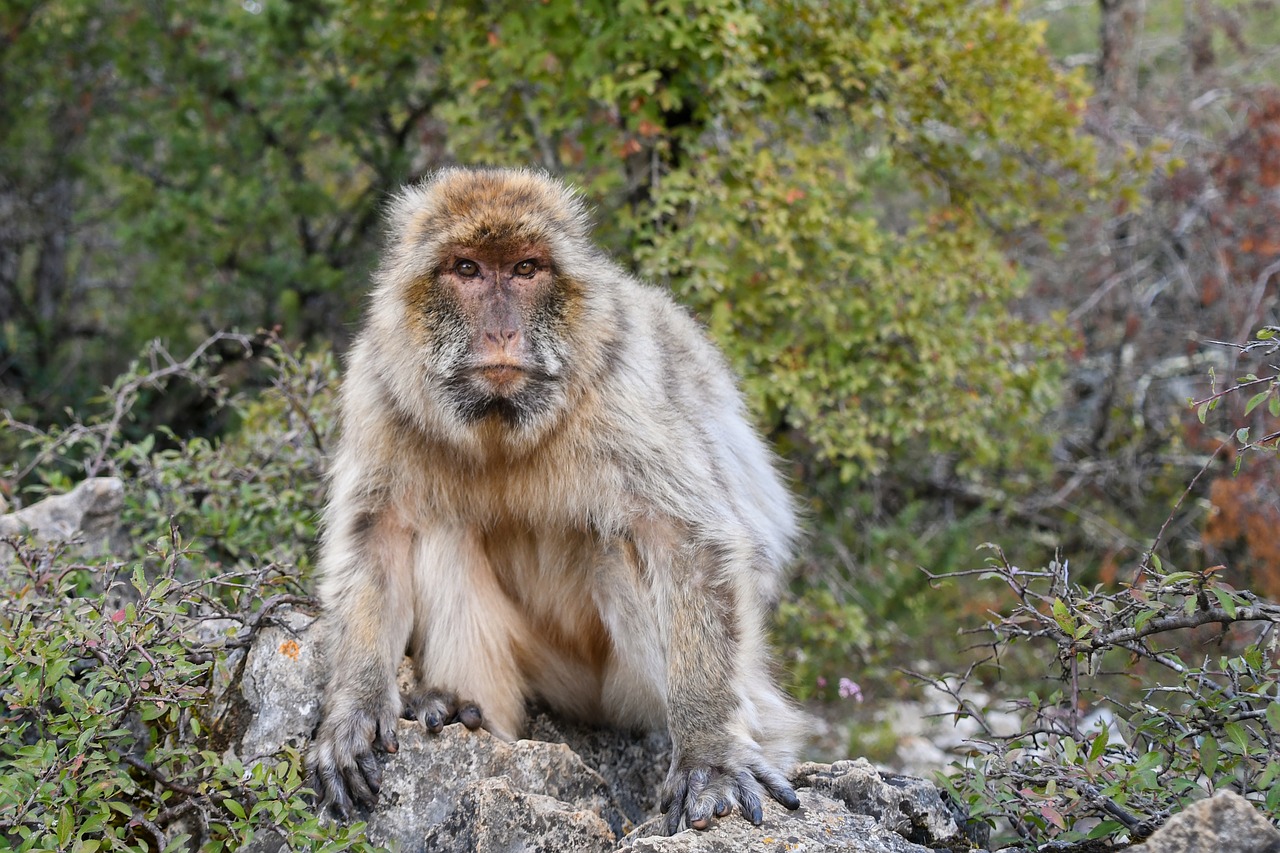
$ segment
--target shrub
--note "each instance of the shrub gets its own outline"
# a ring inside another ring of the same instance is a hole
[[[61,545],[39,546],[18,537],[0,543],[0,616],[3,638],[0,679],[0,843],[21,850],[237,849],[266,832],[276,833],[290,850],[366,849],[361,826],[323,827],[312,812],[299,752],[290,746],[275,755],[240,758],[215,749],[209,712],[215,691],[226,688],[231,666],[280,602],[308,603],[302,590],[322,487],[320,453],[331,424],[320,416],[334,373],[331,358],[287,350],[268,336],[219,335],[205,342],[189,360],[177,361],[157,344],[109,392],[94,415],[48,433],[8,421],[7,430],[24,435],[25,460],[12,472],[31,494],[65,486],[72,472],[125,475],[128,483],[125,515],[133,544],[117,558],[85,562]],[[163,432],[131,440],[124,437],[141,400],[184,381],[242,427],[226,441]],[[246,357],[259,376],[258,393],[228,394],[217,372]]]
[[[1280,631],[1280,605],[1225,582],[1223,565],[1180,571],[1165,565],[1158,554],[1168,525],[1166,521],[1129,582],[1119,588],[1083,587],[1064,560],[1053,560],[1045,569],[1028,571],[1013,564],[996,545],[986,568],[952,573],[947,577],[998,581],[1012,594],[1012,602],[979,632],[990,635],[991,654],[982,662],[999,666],[1012,655],[1049,649],[1056,666],[1048,689],[1032,691],[1015,705],[1025,711],[1023,730],[1010,737],[996,737],[980,709],[964,698],[965,679],[938,679],[934,684],[957,698],[957,715],[975,717],[987,735],[973,743],[974,755],[945,783],[978,819],[1005,824],[1023,841],[1108,839],[1115,844],[1143,838],[1188,803],[1227,787],[1247,797],[1271,820],[1280,824],[1280,661],[1275,640]],[[1194,404],[1203,419],[1224,397],[1249,391],[1246,417],[1262,407],[1274,418],[1280,415],[1280,367],[1267,376],[1247,375]],[[1276,453],[1280,435],[1272,421],[1252,440],[1247,426],[1225,439],[1200,471],[1202,476],[1221,456],[1237,452],[1237,464],[1248,453]],[[1245,348],[1275,354],[1274,330],[1267,329]],[[1199,474],[1182,497],[1193,492]]]

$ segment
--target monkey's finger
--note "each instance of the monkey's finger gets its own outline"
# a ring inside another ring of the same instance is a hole
[[[345,786],[336,766],[331,763],[326,763],[320,767],[318,774],[319,782],[319,787],[323,790],[321,802],[323,808],[328,808],[342,820],[346,821],[350,819],[353,805],[348,797]]]
[[[473,731],[479,728],[483,722],[483,716],[481,710],[475,703],[469,702],[463,704],[457,713],[457,719],[468,729]]]
[[[718,818],[722,818],[728,816],[732,810],[732,806],[728,799],[721,797],[716,802],[714,810],[714,815]]]
[[[750,773],[743,771],[736,776],[737,790],[737,798],[742,816],[758,827],[763,821],[762,799],[763,789]]]
[[[344,780],[351,793],[351,797],[357,804],[367,807],[373,806],[376,802],[376,794],[371,790],[359,763],[344,768],[343,774]],[[357,762],[361,759],[357,758]]]
[[[679,832],[681,822],[684,816],[684,812],[682,808],[673,808],[665,815],[665,822],[664,831],[667,836],[674,836]]]
[[[685,808],[687,820],[691,827],[701,830],[709,828],[712,823],[711,817],[716,805],[718,797],[717,793],[709,788],[711,774],[707,768],[700,767],[690,772],[689,777]]]
[[[449,721],[454,717],[457,704],[456,697],[451,693],[444,691],[432,689],[421,696],[415,704],[417,708],[417,716],[429,733],[438,734]]]
[[[759,766],[752,766],[752,771],[756,779],[763,785],[769,796],[790,810],[797,810],[801,804],[794,789],[784,775],[771,768]]]
[[[382,779],[382,769],[376,757],[371,753],[365,753],[357,758],[357,767],[375,798],[380,791]]]
[[[662,799],[661,809],[666,815],[664,829],[667,836],[675,835],[679,830],[681,821],[684,815],[684,805],[688,788],[687,779],[684,774],[679,774],[670,784]]]
[[[395,754],[398,750],[398,741],[394,725],[385,725],[379,722],[376,738],[377,745],[389,754]]]

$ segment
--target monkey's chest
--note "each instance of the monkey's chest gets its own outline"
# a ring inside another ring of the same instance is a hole
[[[536,668],[553,660],[570,663],[603,674],[612,646],[599,611],[596,568],[602,560],[602,548],[598,538],[585,531],[558,529],[536,529],[520,524],[502,524],[487,530],[482,534],[484,552],[497,585],[523,618],[527,646],[535,652],[527,662]]]
[[[569,540],[589,530],[616,529],[635,511],[633,493],[615,460],[600,457],[588,448],[575,446],[568,438],[556,438],[536,452],[515,459],[496,454],[484,463],[463,465],[452,459],[439,458],[429,466],[421,493],[430,496],[430,516],[447,518],[494,533],[490,538],[497,553],[541,547],[560,551],[561,541],[548,545],[550,540]],[[512,542],[499,541],[499,537],[511,534]]]

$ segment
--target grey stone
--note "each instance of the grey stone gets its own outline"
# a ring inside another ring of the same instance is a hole
[[[272,624],[260,630],[248,654],[238,684],[241,720],[234,746],[237,755],[247,761],[274,753],[287,743],[301,748],[305,746],[319,720],[324,671],[314,617],[282,606],[273,613]]]
[[[975,838],[965,831],[965,815],[946,801],[936,785],[922,779],[879,772],[865,759],[839,761],[830,765],[809,763],[799,766],[793,776],[795,783],[842,802],[851,812],[873,816],[883,826],[914,842],[932,847],[966,847],[969,840],[985,845],[987,839],[980,834]]]
[[[1208,799],[1197,802],[1171,818],[1144,843],[1130,848],[1133,853],[1254,853],[1280,853],[1280,831],[1273,826],[1243,797],[1231,791],[1223,791]]]
[[[703,831],[688,829],[668,838],[661,835],[661,817],[650,821],[623,840],[620,850],[639,853],[803,853],[929,853],[929,848],[910,842],[869,815],[852,813],[844,804],[822,794],[803,788],[798,791],[801,807],[793,813],[774,803],[766,803],[763,824],[757,827],[740,818],[721,819],[710,829]]]
[[[420,845],[408,844],[400,849],[407,851],[424,851],[491,853],[507,853],[511,851],[555,851],[559,853],[607,853],[615,847],[615,836],[609,826],[593,810],[575,808],[553,797],[525,792],[515,787],[508,779],[502,776],[471,781],[463,788],[456,807],[447,818],[427,831]]]
[[[864,760],[802,765],[794,776],[802,807],[793,813],[772,802],[765,804],[764,825],[757,828],[738,815],[729,816],[707,831],[686,830],[670,838],[662,837],[657,795],[671,756],[667,736],[598,729],[555,720],[534,710],[527,739],[511,743],[453,724],[434,736],[414,721],[399,722],[397,753],[378,756],[383,766],[382,788],[376,808],[363,815],[371,841],[403,851],[589,853],[613,851],[755,851],[887,853],[922,853],[930,848],[973,849],[962,833],[963,820],[930,782],[879,773]],[[318,721],[324,674],[317,624],[306,614],[281,607],[258,633],[246,657],[234,661],[218,703],[216,732],[226,749],[248,762],[289,745],[302,749]],[[202,629],[214,639],[229,626],[212,624]],[[254,848],[267,853],[269,838]]]
[[[542,799],[522,799],[519,809],[540,815],[543,823],[554,813],[564,816],[579,815],[567,823],[581,826],[583,813],[590,813],[612,842],[614,835],[600,815],[609,804],[608,789],[602,777],[584,763],[567,745],[524,740],[507,744],[483,730],[471,732],[459,725],[447,726],[439,735],[431,735],[418,723],[401,721],[397,734],[400,748],[383,763],[383,784],[377,805],[368,818],[370,839],[382,845],[397,840],[404,851],[467,848],[421,846],[429,835],[434,837],[438,825],[448,837],[468,838],[459,826],[476,802],[485,803],[495,827],[507,819],[494,809],[495,789],[473,787],[473,783],[502,778],[508,790],[534,795]],[[544,850],[527,838],[515,849]],[[545,799],[559,801],[559,812],[546,805]]]
[[[49,497],[21,510],[0,516],[0,535],[17,535],[29,529],[37,542],[67,542],[78,540],[82,542],[81,552],[91,556],[98,555],[107,548],[109,540],[119,523],[120,513],[123,507],[124,487],[120,479],[113,477],[85,479],[68,493]]]

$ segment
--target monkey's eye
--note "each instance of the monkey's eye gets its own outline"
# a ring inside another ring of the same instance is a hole
[[[533,259],[525,259],[514,266],[514,273],[521,276],[532,276],[537,268],[537,262]]]
[[[471,278],[479,275],[479,267],[476,262],[466,259],[460,259],[454,265],[454,272],[460,276],[466,278]]]

